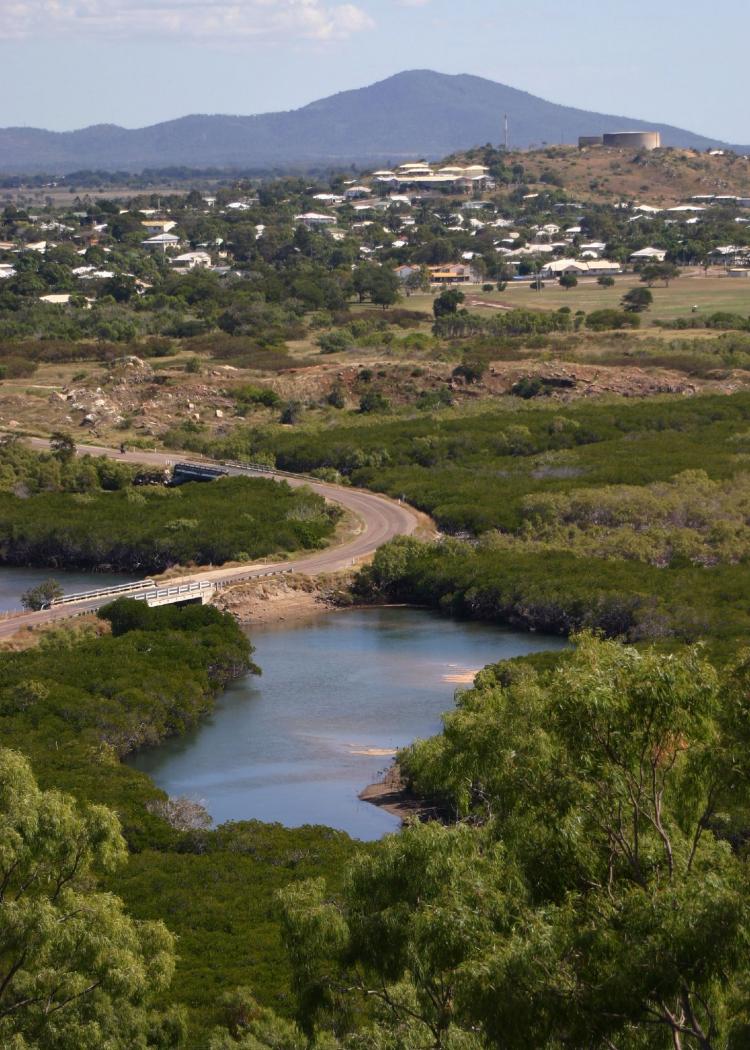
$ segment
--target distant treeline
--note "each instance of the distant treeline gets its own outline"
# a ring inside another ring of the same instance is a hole
[[[247,168],[222,167],[195,168],[180,166],[169,166],[162,168],[146,168],[138,172],[122,170],[85,169],[64,174],[45,173],[13,174],[0,174],[0,189],[50,189],[71,188],[81,190],[113,187],[141,190],[168,185],[178,187],[187,183],[190,189],[220,186],[231,186],[242,180],[268,180],[293,175],[326,178],[340,173],[341,168],[313,165]]]

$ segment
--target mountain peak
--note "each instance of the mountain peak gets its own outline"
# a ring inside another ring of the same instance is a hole
[[[257,170],[375,163],[419,155],[432,160],[473,146],[502,140],[503,114],[509,114],[512,146],[518,149],[550,143],[575,143],[580,135],[653,128],[661,132],[664,145],[703,149],[724,143],[664,124],[589,112],[552,103],[515,88],[470,74],[445,74],[425,69],[406,70],[366,87],[340,92],[294,111],[253,116],[195,115],[132,131],[107,123],[71,132],[55,133],[29,128],[0,129],[0,173],[43,172],[54,174],[89,168],[132,171],[176,165]]]

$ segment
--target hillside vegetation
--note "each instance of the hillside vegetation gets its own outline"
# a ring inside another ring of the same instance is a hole
[[[636,201],[656,206],[678,205],[693,196],[708,195],[750,197],[750,164],[745,156],[728,151],[723,155],[712,155],[689,149],[675,148],[675,144],[665,143],[674,147],[648,153],[601,147],[591,147],[581,150],[574,145],[551,145],[530,150],[513,150],[506,154],[508,167],[523,171],[522,180],[531,190],[544,192],[552,186],[563,188],[576,200],[605,202]],[[456,162],[481,163],[484,151],[475,149],[456,154],[451,160]]]

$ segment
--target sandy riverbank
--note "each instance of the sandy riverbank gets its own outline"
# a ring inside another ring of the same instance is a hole
[[[403,779],[398,765],[395,761],[388,769],[381,780],[365,788],[358,796],[361,800],[376,806],[400,818],[403,824],[416,820],[424,822],[434,820],[445,821],[445,815],[439,808],[411,794]]]
[[[351,577],[350,572],[312,577],[299,574],[246,581],[228,589],[217,593],[212,602],[217,608],[230,613],[243,625],[266,625],[280,623],[298,622],[331,610],[350,607],[352,603],[348,588]]]

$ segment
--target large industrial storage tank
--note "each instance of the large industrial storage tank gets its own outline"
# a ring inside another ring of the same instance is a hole
[[[604,133],[603,138],[603,145],[607,147],[641,150],[652,150],[660,148],[661,144],[660,131],[646,131],[644,132],[632,132]]]

